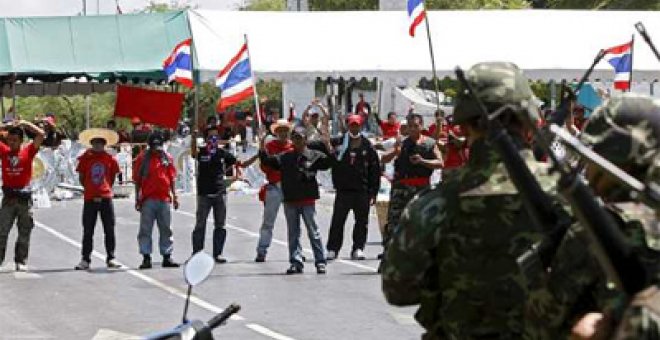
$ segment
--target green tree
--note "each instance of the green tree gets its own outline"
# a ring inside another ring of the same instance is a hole
[[[317,11],[339,11],[362,10],[378,10],[379,2],[378,0],[309,0],[310,10]]]
[[[427,0],[426,5],[428,9],[454,10],[465,9],[521,9],[530,8],[530,4],[529,1],[523,0]]]
[[[660,10],[660,1],[656,0],[547,0],[548,7],[556,9],[588,9],[611,10]]]
[[[285,10],[286,6],[286,0],[252,0],[244,7],[240,8],[240,10],[255,11],[281,11]]]
[[[190,5],[189,1],[174,0],[170,0],[169,3],[161,3],[154,0],[150,0],[148,5],[144,9],[136,11],[142,13],[160,13],[172,11],[183,10],[187,9],[194,8],[194,6]]]

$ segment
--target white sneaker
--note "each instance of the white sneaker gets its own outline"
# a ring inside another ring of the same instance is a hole
[[[28,268],[26,264],[22,263],[16,263],[16,271],[19,272],[27,272],[28,270]]]
[[[88,270],[90,267],[90,262],[89,262],[85,260],[81,260],[79,264],[75,266],[75,270]]]
[[[326,256],[326,260],[331,261],[336,259],[337,257],[337,253],[334,251],[328,250]]]
[[[362,249],[355,249],[351,254],[351,259],[354,260],[365,260],[366,258],[366,257]]]

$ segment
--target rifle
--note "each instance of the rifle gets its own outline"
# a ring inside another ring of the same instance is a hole
[[[614,283],[630,296],[642,290],[648,281],[646,272],[628,244],[613,218],[603,207],[583,180],[566,162],[558,159],[546,139],[529,119],[524,119],[526,124],[531,127],[540,145],[548,155],[553,165],[552,171],[559,172],[558,191],[568,200],[580,221],[584,225],[596,248],[596,259]],[[520,155],[511,138],[498,120],[499,113],[509,108],[516,109],[514,105],[507,105],[490,114],[484,104],[476,94],[461,69],[457,67],[455,75],[477,104],[488,129],[488,134],[500,154],[512,181],[522,196],[526,208],[534,223],[546,236],[537,249],[538,254],[543,264],[548,266],[555,254],[566,230],[567,226],[561,223],[562,219],[556,210],[551,209],[552,205],[550,199],[540,186]],[[524,107],[528,103],[520,103]]]
[[[577,138],[558,126],[553,124],[549,127],[549,131],[564,145],[580,156],[583,159],[609,174],[613,178],[617,181],[618,184],[630,191],[631,199],[641,202],[651,208],[656,210],[660,210],[660,186],[653,182],[645,184],[628,174],[580,142]]]
[[[467,90],[476,102],[481,112],[483,121],[487,127],[488,137],[494,144],[500,155],[513,183],[521,195],[524,206],[538,230],[545,234],[545,240],[525,253],[518,260],[519,264],[528,262],[529,258],[534,255],[538,256],[543,268],[549,268],[564,235],[571,223],[570,219],[557,204],[553,203],[532,174],[525,161],[519,154],[519,149],[498,118],[499,112],[489,114],[484,104],[476,95],[472,87],[466,79],[463,70],[457,67],[456,74],[458,79]],[[506,106],[497,111],[502,112],[509,107]]]
[[[658,60],[659,62],[660,60],[660,53],[651,39],[642,22],[639,22],[635,24],[636,31],[637,30],[643,38],[646,43],[647,43]]]

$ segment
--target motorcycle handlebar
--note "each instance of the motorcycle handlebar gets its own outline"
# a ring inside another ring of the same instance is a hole
[[[212,330],[216,328],[231,317],[231,316],[239,311],[241,307],[237,304],[233,303],[220,313],[218,314],[208,321],[207,329]]]

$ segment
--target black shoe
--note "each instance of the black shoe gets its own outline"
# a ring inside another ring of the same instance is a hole
[[[292,265],[287,269],[286,274],[289,275],[298,274],[302,274],[303,272],[303,268],[295,265]]]
[[[167,268],[178,268],[180,265],[174,261],[172,260],[170,256],[165,256],[162,263],[162,267]]]
[[[151,269],[152,267],[151,257],[148,255],[144,255],[143,257],[143,261],[138,268],[141,269]]]
[[[219,255],[214,257],[215,262],[220,264],[228,262],[226,258],[221,256],[222,255]]]
[[[316,265],[317,274],[326,274],[327,270],[326,269],[326,264],[324,263],[320,263]]]
[[[260,263],[265,262],[266,258],[266,255],[264,254],[257,254],[256,259],[255,257],[255,262]]]

